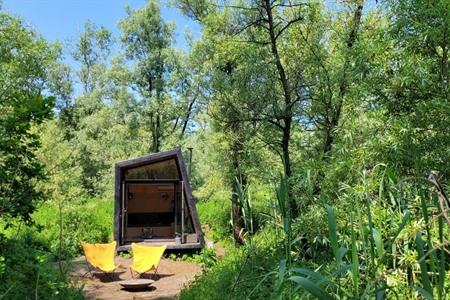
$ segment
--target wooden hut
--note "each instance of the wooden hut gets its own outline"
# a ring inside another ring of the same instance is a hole
[[[168,249],[201,249],[204,245],[204,238],[193,198],[183,157],[180,148],[153,154],[117,163],[115,167],[115,207],[114,230],[115,239],[118,243],[118,251],[124,251],[129,250],[131,242],[138,242],[155,245],[160,244],[166,244]]]

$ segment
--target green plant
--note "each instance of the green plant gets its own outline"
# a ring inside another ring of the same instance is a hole
[[[241,181],[237,177],[235,183],[237,187],[237,201],[242,213],[242,218],[244,222],[245,231],[250,234],[254,234],[254,224],[252,204],[252,200],[251,192],[249,184],[243,185]]]
[[[201,264],[203,270],[207,270],[211,268],[216,264],[218,259],[217,258],[214,248],[203,248],[199,254],[194,254],[192,257],[192,261]]]
[[[0,235],[0,248],[4,257],[3,266],[4,272],[0,272],[0,299],[26,299],[31,297],[42,299],[84,299],[81,289],[82,287],[77,286],[65,273],[61,274],[56,272],[52,253],[48,252],[47,248],[42,240],[36,239],[35,232],[30,230],[25,230],[15,238],[10,238]]]
[[[123,258],[128,259],[132,258],[132,253],[130,252],[126,252],[122,251],[118,253],[118,257],[119,256]]]
[[[217,199],[213,199],[200,201],[196,204],[200,220],[200,221],[206,228],[205,232],[208,237],[214,241],[221,240],[223,241],[230,240],[229,233],[231,232],[230,219],[230,214],[231,204],[229,200],[224,198]]]
[[[112,235],[112,202],[100,199],[72,199],[72,201],[68,201],[62,211],[62,223],[63,227],[62,246],[62,258],[70,258],[82,254],[81,241],[92,242],[105,242],[109,241]],[[48,202],[41,205],[33,215],[33,219],[36,223],[39,229],[37,234],[48,242],[49,247],[53,253],[57,254],[59,247],[59,234],[58,225],[59,219],[54,218],[58,211],[58,205],[52,202]]]

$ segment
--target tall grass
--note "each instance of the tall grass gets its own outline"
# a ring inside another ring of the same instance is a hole
[[[308,295],[323,299],[364,299],[372,297],[379,299],[391,298],[414,299],[419,296],[428,299],[445,299],[445,287],[446,265],[444,248],[447,242],[445,238],[446,229],[444,213],[435,199],[431,190],[414,183],[401,187],[395,177],[386,177],[384,171],[378,176],[372,179],[362,173],[362,185],[354,188],[347,186],[348,199],[352,199],[352,206],[344,210],[350,218],[344,221],[338,219],[332,206],[325,204],[329,243],[334,263],[314,269],[297,266],[298,262],[293,261],[292,236],[292,221],[287,210],[286,178],[281,178],[277,191],[277,206],[280,219],[283,226],[285,256],[280,259],[277,269],[266,274],[256,288],[273,277],[273,287],[276,298],[284,297],[289,298]],[[373,193],[373,186],[378,188],[377,194]],[[293,289],[286,281],[294,283]],[[325,269],[324,274],[317,269]],[[344,225],[340,230],[338,224]]]
[[[271,214],[265,214],[266,222],[265,228],[252,239],[252,249],[249,253],[249,244],[231,251],[230,256],[235,260],[224,258],[190,289],[183,293],[188,300],[195,296],[195,290],[204,292],[215,299],[223,298],[213,291],[224,284],[233,284],[235,290],[223,299],[253,299],[259,298],[285,299],[445,299],[450,292],[447,252],[449,230],[443,209],[435,192],[428,186],[416,181],[402,181],[384,166],[379,166],[374,170],[360,174],[359,181],[351,185],[343,185],[332,205],[324,204],[312,214],[304,210],[298,220],[292,220],[288,208],[287,179],[281,176],[276,192]],[[323,232],[326,237],[317,237],[327,241],[325,250],[316,250],[308,232]],[[260,238],[262,232],[271,232],[271,244],[264,243],[268,237]],[[311,227],[302,227],[297,224],[312,224],[323,229],[319,231]],[[303,221],[312,215],[317,222]],[[311,247],[307,252],[302,247]],[[315,254],[309,251],[321,251]]]
[[[250,186],[249,184],[243,184],[240,179],[236,178],[237,196],[237,203],[241,211],[242,218],[244,223],[245,231],[250,234],[250,235],[254,233],[254,222],[253,215],[252,198]]]

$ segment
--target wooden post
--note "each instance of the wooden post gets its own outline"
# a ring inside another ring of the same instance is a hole
[[[191,147],[188,148],[189,152],[189,166],[188,173],[189,171],[188,175],[190,179],[191,178],[192,166],[192,154],[193,148]]]
[[[177,205],[178,199],[178,184],[174,183],[174,190],[176,191],[175,193],[174,202],[175,220],[175,224],[174,228],[175,232],[174,231],[174,236],[176,239],[178,227],[178,203]]]
[[[126,185],[124,181],[122,184],[122,197],[121,202],[122,200],[121,220],[121,234],[122,242],[124,242],[125,230],[125,215],[126,213],[125,202],[127,198],[126,195]]]
[[[185,207],[184,200],[184,181],[181,181],[181,216],[181,243],[184,243],[184,211]]]

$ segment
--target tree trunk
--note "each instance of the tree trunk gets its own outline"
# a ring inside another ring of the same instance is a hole
[[[245,227],[242,211],[242,207],[239,205],[237,200],[238,190],[237,181],[233,185],[231,201],[232,203],[231,211],[232,221],[232,226],[233,236],[236,244],[243,244],[244,240],[243,236]],[[244,187],[246,184],[246,180],[245,176],[241,175],[241,182]]]
[[[243,218],[242,207],[238,200],[239,186],[238,187],[239,182],[244,190],[247,184],[247,179],[245,174],[243,174],[241,166],[241,154],[244,147],[242,139],[239,136],[239,123],[234,121],[233,121],[230,127],[232,132],[232,142],[230,154],[231,158],[230,181],[231,181],[232,191],[231,199],[232,205],[231,211],[233,231],[233,235],[234,239],[237,244],[243,244],[244,240],[243,235],[245,227],[245,223]]]
[[[294,219],[298,217],[298,207],[293,194],[292,183],[291,181],[292,173],[289,149],[292,120],[292,99],[287,77],[277,49],[277,38],[275,32],[275,27],[273,19],[271,3],[271,0],[266,0],[264,8],[266,10],[269,29],[271,51],[274,58],[280,82],[282,86],[285,105],[283,119],[284,123],[282,135],[282,157],[284,165],[284,173],[288,180],[288,193],[291,218]]]
[[[289,150],[290,135],[291,123],[292,121],[290,117],[289,119],[284,121],[289,123],[284,127],[283,135],[282,148],[283,152],[284,170],[285,175],[288,181],[287,184],[289,201],[290,213],[292,219],[296,219],[299,215],[298,206],[295,200],[293,193],[293,189],[291,177],[292,177],[292,173],[290,157]]]
[[[155,151],[153,152],[158,152],[160,151],[161,143],[161,117],[159,113],[156,116],[156,125],[155,132],[156,132],[154,149]]]
[[[187,128],[188,122],[189,122],[193,107],[196,100],[196,98],[195,96],[189,104],[183,124],[180,137],[183,137]]]
[[[343,68],[343,74],[339,84],[339,91],[335,108],[332,116],[328,123],[328,127],[326,130],[326,136],[324,140],[324,145],[323,149],[324,157],[330,152],[334,143],[335,135],[335,129],[338,127],[341,116],[344,100],[347,90],[348,84],[347,80],[348,70],[347,70],[350,63],[350,55],[346,55],[345,58]],[[347,41],[347,48],[349,52],[352,49],[356,40],[361,20],[364,1],[361,1],[356,8],[352,21],[352,28],[349,34]]]
[[[350,63],[350,55],[346,54],[343,67],[343,74],[339,84],[339,92],[337,96],[336,104],[333,108],[331,119],[327,114],[327,122],[325,128],[325,136],[323,141],[322,154],[322,161],[326,162],[335,142],[336,130],[338,128],[341,117],[344,102],[344,98],[346,94],[348,85],[347,79],[348,71],[348,67]],[[350,51],[353,47],[356,41],[361,20],[364,1],[362,0],[357,6],[353,16],[350,32],[346,42],[347,50]],[[321,182],[325,175],[323,171],[319,169],[318,178],[313,185],[313,194],[318,195],[321,190]],[[331,101],[330,106],[333,105]]]

